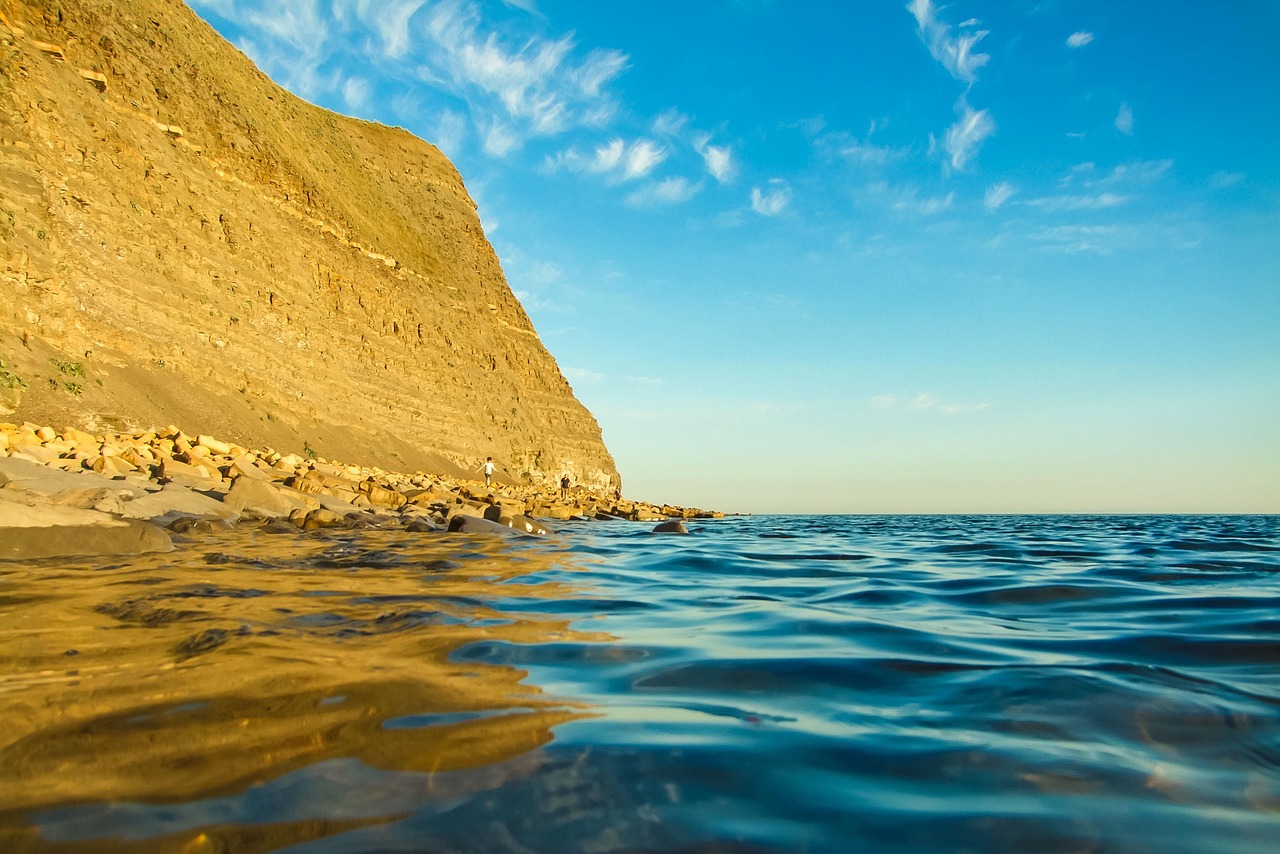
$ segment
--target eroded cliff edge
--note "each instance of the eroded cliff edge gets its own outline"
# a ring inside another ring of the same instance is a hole
[[[459,471],[493,455],[513,479],[539,483],[569,471],[577,482],[604,490],[617,482],[617,471],[594,418],[576,398],[509,287],[458,171],[438,149],[404,131],[335,115],[283,91],[178,0],[0,0],[0,361],[0,419],[70,424],[100,430],[177,423],[256,446],[268,445],[401,470]]]

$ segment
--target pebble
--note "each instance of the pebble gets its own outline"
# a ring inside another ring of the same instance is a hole
[[[172,534],[188,536],[251,524],[268,533],[299,533],[324,529],[383,527],[424,534],[456,532],[543,536],[552,532],[541,520],[583,521],[616,520],[659,522],[654,532],[688,533],[681,519],[723,518],[723,513],[618,499],[577,487],[565,498],[556,482],[541,486],[484,485],[479,482],[421,472],[401,473],[284,453],[272,448],[250,449],[205,433],[188,433],[172,425],[156,431],[96,435],[77,428],[31,424],[0,424],[0,560],[95,554],[126,554],[173,549]]]

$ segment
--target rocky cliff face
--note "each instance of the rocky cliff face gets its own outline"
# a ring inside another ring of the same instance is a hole
[[[239,441],[401,469],[473,470],[490,454],[514,480],[541,482],[570,470],[578,482],[605,490],[618,476],[592,415],[578,402],[507,283],[458,172],[439,150],[404,131],[346,118],[304,103],[274,84],[178,0],[0,0],[0,417],[112,430],[174,423]]]

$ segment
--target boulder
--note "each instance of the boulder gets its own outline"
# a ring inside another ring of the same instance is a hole
[[[228,455],[231,451],[231,445],[212,436],[202,434],[197,436],[197,444],[206,448],[214,454],[221,455]]]
[[[497,535],[507,537],[521,536],[521,532],[513,528],[498,522],[474,516],[462,515],[455,515],[450,518],[448,530],[452,533],[481,534]]]
[[[364,494],[371,504],[377,507],[384,507],[392,509],[398,509],[406,503],[404,495],[395,490],[386,488],[371,481],[366,481],[358,485],[360,492]]]
[[[312,530],[328,528],[345,527],[348,523],[345,515],[321,507],[307,513],[301,527],[305,530]]]
[[[121,520],[102,512],[42,503],[28,504],[0,498],[0,559],[15,560],[31,560],[44,558],[101,555],[119,555],[172,550],[173,545],[168,533],[150,524],[133,520]]]
[[[687,534],[688,531],[685,525],[680,520],[671,520],[662,522],[655,526],[653,533]]]
[[[52,496],[71,490],[104,489],[116,491],[130,488],[120,482],[89,472],[75,473],[49,467],[18,457],[0,458],[0,487],[15,489],[47,496]]]
[[[296,510],[308,511],[310,509],[304,501],[269,482],[247,477],[240,477],[235,479],[223,502],[228,508],[239,514],[251,513],[266,518],[288,516]]]
[[[160,490],[132,500],[124,501],[119,512],[126,518],[148,520],[167,527],[179,517],[216,520],[234,520],[238,513],[227,504],[177,484],[169,484]]]

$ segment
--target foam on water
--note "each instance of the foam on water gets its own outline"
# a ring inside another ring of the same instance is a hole
[[[284,537],[241,533],[191,540],[176,555],[0,569],[0,844],[33,850],[566,851],[1276,851],[1280,833],[1280,521],[1275,517],[830,517],[747,517],[695,524],[691,536],[653,536],[643,524],[603,523],[571,527],[551,539],[512,542],[380,532]]]

